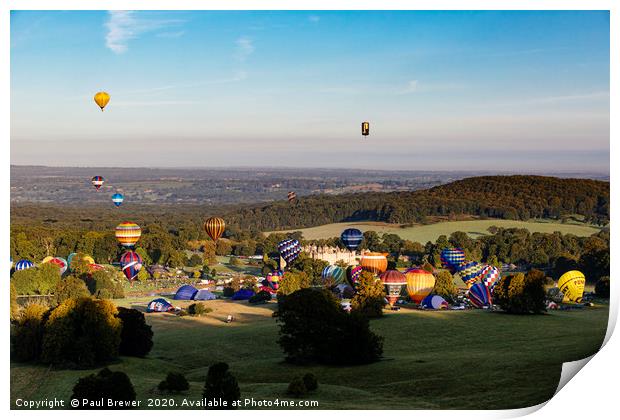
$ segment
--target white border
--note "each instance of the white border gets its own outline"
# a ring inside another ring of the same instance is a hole
[[[9,147],[10,129],[10,40],[10,27],[9,10],[125,10],[129,9],[202,10],[433,10],[443,9],[458,10],[611,10],[611,76],[610,95],[611,115],[618,115],[618,76],[620,72],[620,52],[618,48],[619,2],[598,0],[589,1],[571,0],[504,0],[500,1],[476,0],[425,0],[393,1],[362,0],[354,2],[347,2],[340,0],[210,0],[30,0],[5,0],[0,2],[0,32],[2,39],[0,46],[0,71],[3,89],[0,101],[0,143],[3,147],[1,177],[4,200],[2,208],[1,247],[0,255],[7,255],[9,247],[10,159]],[[515,417],[535,411],[532,418],[593,418],[613,415],[616,405],[615,379],[620,374],[615,354],[619,349],[618,338],[610,335],[617,319],[619,288],[612,286],[612,305],[610,313],[610,327],[606,338],[607,344],[588,364],[588,368],[581,372],[541,409],[534,407],[518,410],[494,411],[429,411],[376,413],[370,412],[344,411],[330,412],[329,416],[365,418],[377,416],[422,416],[426,418],[464,418],[469,419]],[[184,416],[242,418],[250,415],[258,419],[288,416],[292,413],[260,411],[236,412],[164,412],[165,415]],[[7,411],[10,407],[8,337],[8,323],[4,322],[2,326],[4,344],[2,352],[2,376],[6,385],[0,403]],[[43,415],[50,418],[81,417],[87,413],[66,411],[38,413],[11,410],[10,417],[30,418],[34,415]],[[611,118],[611,155],[610,176],[614,179],[616,170],[613,164],[619,158],[613,143],[618,141],[618,120]],[[299,418],[308,418],[328,414],[323,411],[297,411],[294,415]],[[614,221],[618,201],[612,184],[611,207]],[[152,416],[156,413],[141,411],[134,411],[129,414],[134,417]],[[88,412],[88,417],[103,418],[111,414],[106,412]],[[616,250],[615,241],[616,228],[612,224],[612,250]],[[4,307],[8,309],[8,295],[5,281]],[[472,388],[463,391],[475,396],[475,383]],[[612,263],[612,279],[617,271]]]

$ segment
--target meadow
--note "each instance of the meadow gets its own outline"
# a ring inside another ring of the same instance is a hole
[[[388,233],[396,234],[402,238],[424,244],[429,241],[435,242],[439,236],[444,235],[448,236],[455,231],[462,231],[474,238],[489,234],[488,229],[492,226],[504,228],[523,228],[532,232],[551,233],[558,231],[564,234],[571,234],[584,237],[598,232],[602,228],[580,223],[562,223],[546,220],[534,220],[526,221],[499,219],[446,221],[425,225],[404,226],[397,224],[392,224],[377,222],[335,223],[303,229],[289,230],[284,232],[301,231],[305,239],[311,240],[338,237],[345,228],[356,228],[364,231],[373,230],[380,234]]]
[[[544,315],[521,316],[478,310],[433,312],[404,308],[398,312],[387,312],[383,318],[371,321],[371,329],[385,338],[383,360],[370,365],[343,367],[313,365],[297,366],[284,362],[284,356],[277,344],[278,326],[272,315],[275,303],[256,306],[224,300],[207,302],[214,311],[203,317],[181,317],[171,314],[145,314],[154,332],[154,347],[146,359],[123,357],[109,368],[126,372],[131,379],[144,409],[149,398],[171,398],[177,409],[184,399],[200,400],[209,364],[226,361],[240,383],[242,398],[294,400],[286,395],[287,384],[295,377],[311,371],[319,380],[319,389],[304,398],[318,401],[318,409],[502,409],[523,407],[538,404],[550,398],[556,389],[563,362],[580,359],[598,351],[606,331],[608,308],[604,303],[578,310],[552,311]],[[57,397],[68,400],[77,379],[98,370],[58,370],[49,366],[11,363],[11,405],[15,408],[15,398],[41,399]],[[160,394],[155,387],[171,371],[183,372],[190,383],[190,390],[181,394]],[[152,297],[133,298],[115,301],[117,305],[142,309]],[[224,321],[229,313],[237,318],[230,325]],[[185,307],[191,302],[172,301],[175,305]]]

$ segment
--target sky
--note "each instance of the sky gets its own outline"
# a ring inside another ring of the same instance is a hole
[[[184,167],[263,166],[430,170],[488,170],[526,172],[609,172],[610,121],[609,88],[609,13],[604,11],[441,11],[252,11],[12,11],[11,16],[11,163],[62,166]],[[93,101],[93,95],[103,89],[112,97],[103,113]],[[370,136],[361,138],[360,122],[370,121]]]

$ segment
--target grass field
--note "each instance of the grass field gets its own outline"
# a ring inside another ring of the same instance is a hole
[[[472,310],[462,311],[428,312],[408,309],[387,313],[385,317],[371,322],[371,329],[385,337],[384,360],[373,364],[353,367],[297,366],[286,364],[276,340],[278,327],[271,315],[275,304],[257,306],[221,300],[208,303],[215,311],[202,318],[180,317],[170,314],[147,314],[147,322],[153,326],[155,346],[145,359],[124,357],[110,369],[125,371],[131,379],[144,408],[149,398],[168,397],[157,392],[156,387],[169,371],[182,371],[191,383],[188,393],[171,396],[179,405],[184,398],[200,399],[209,364],[220,361],[227,361],[240,383],[243,398],[292,400],[284,394],[292,378],[312,371],[320,381],[319,389],[308,395],[307,400],[318,400],[320,409],[497,409],[525,407],[543,402],[552,396],[558,383],[563,362],[583,358],[597,351],[604,337],[609,309],[604,305],[572,311],[555,311],[539,316],[518,316]],[[57,397],[68,399],[77,379],[94,371],[53,370],[48,367],[13,363],[11,367],[11,403],[14,408],[16,398],[40,399]],[[143,308],[150,298],[135,298],[116,301],[120,305]],[[229,313],[238,320],[230,324],[223,322]],[[188,302],[174,302],[181,307]]]
[[[323,239],[335,237],[339,237],[343,230],[350,227],[357,228],[363,231],[373,230],[381,234],[386,233],[398,234],[401,238],[422,243],[433,242],[441,235],[447,236],[456,231],[464,231],[473,238],[489,234],[487,229],[492,226],[507,228],[524,228],[532,232],[550,233],[559,231],[565,234],[569,233],[579,236],[589,236],[600,231],[600,227],[576,223],[566,224],[541,220],[524,221],[497,219],[485,220],[445,221],[427,225],[418,225],[407,227],[401,227],[401,225],[376,222],[342,223],[337,223],[302,229],[291,230],[282,232],[301,231],[305,239]]]

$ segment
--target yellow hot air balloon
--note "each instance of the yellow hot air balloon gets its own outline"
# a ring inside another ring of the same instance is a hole
[[[405,275],[407,283],[407,291],[411,300],[417,304],[420,304],[425,297],[430,294],[434,287],[435,283],[435,278],[432,273],[422,269],[414,268],[405,272]]]
[[[585,285],[585,275],[579,271],[573,270],[567,272],[560,277],[558,281],[558,287],[564,295],[563,301],[564,303],[573,302],[579,303],[582,299]]]
[[[216,217],[210,217],[204,221],[204,229],[211,239],[215,242],[221,237],[225,230],[225,226],[226,226],[225,222],[222,218]]]
[[[101,108],[102,112],[108,103],[110,99],[110,97],[108,93],[101,91],[102,92],[98,92],[94,95],[94,99],[95,103]]]
[[[387,254],[383,253],[375,252],[367,252],[362,255],[360,263],[361,267],[365,270],[371,272],[375,274],[380,274],[386,271],[388,263],[386,258]]]

